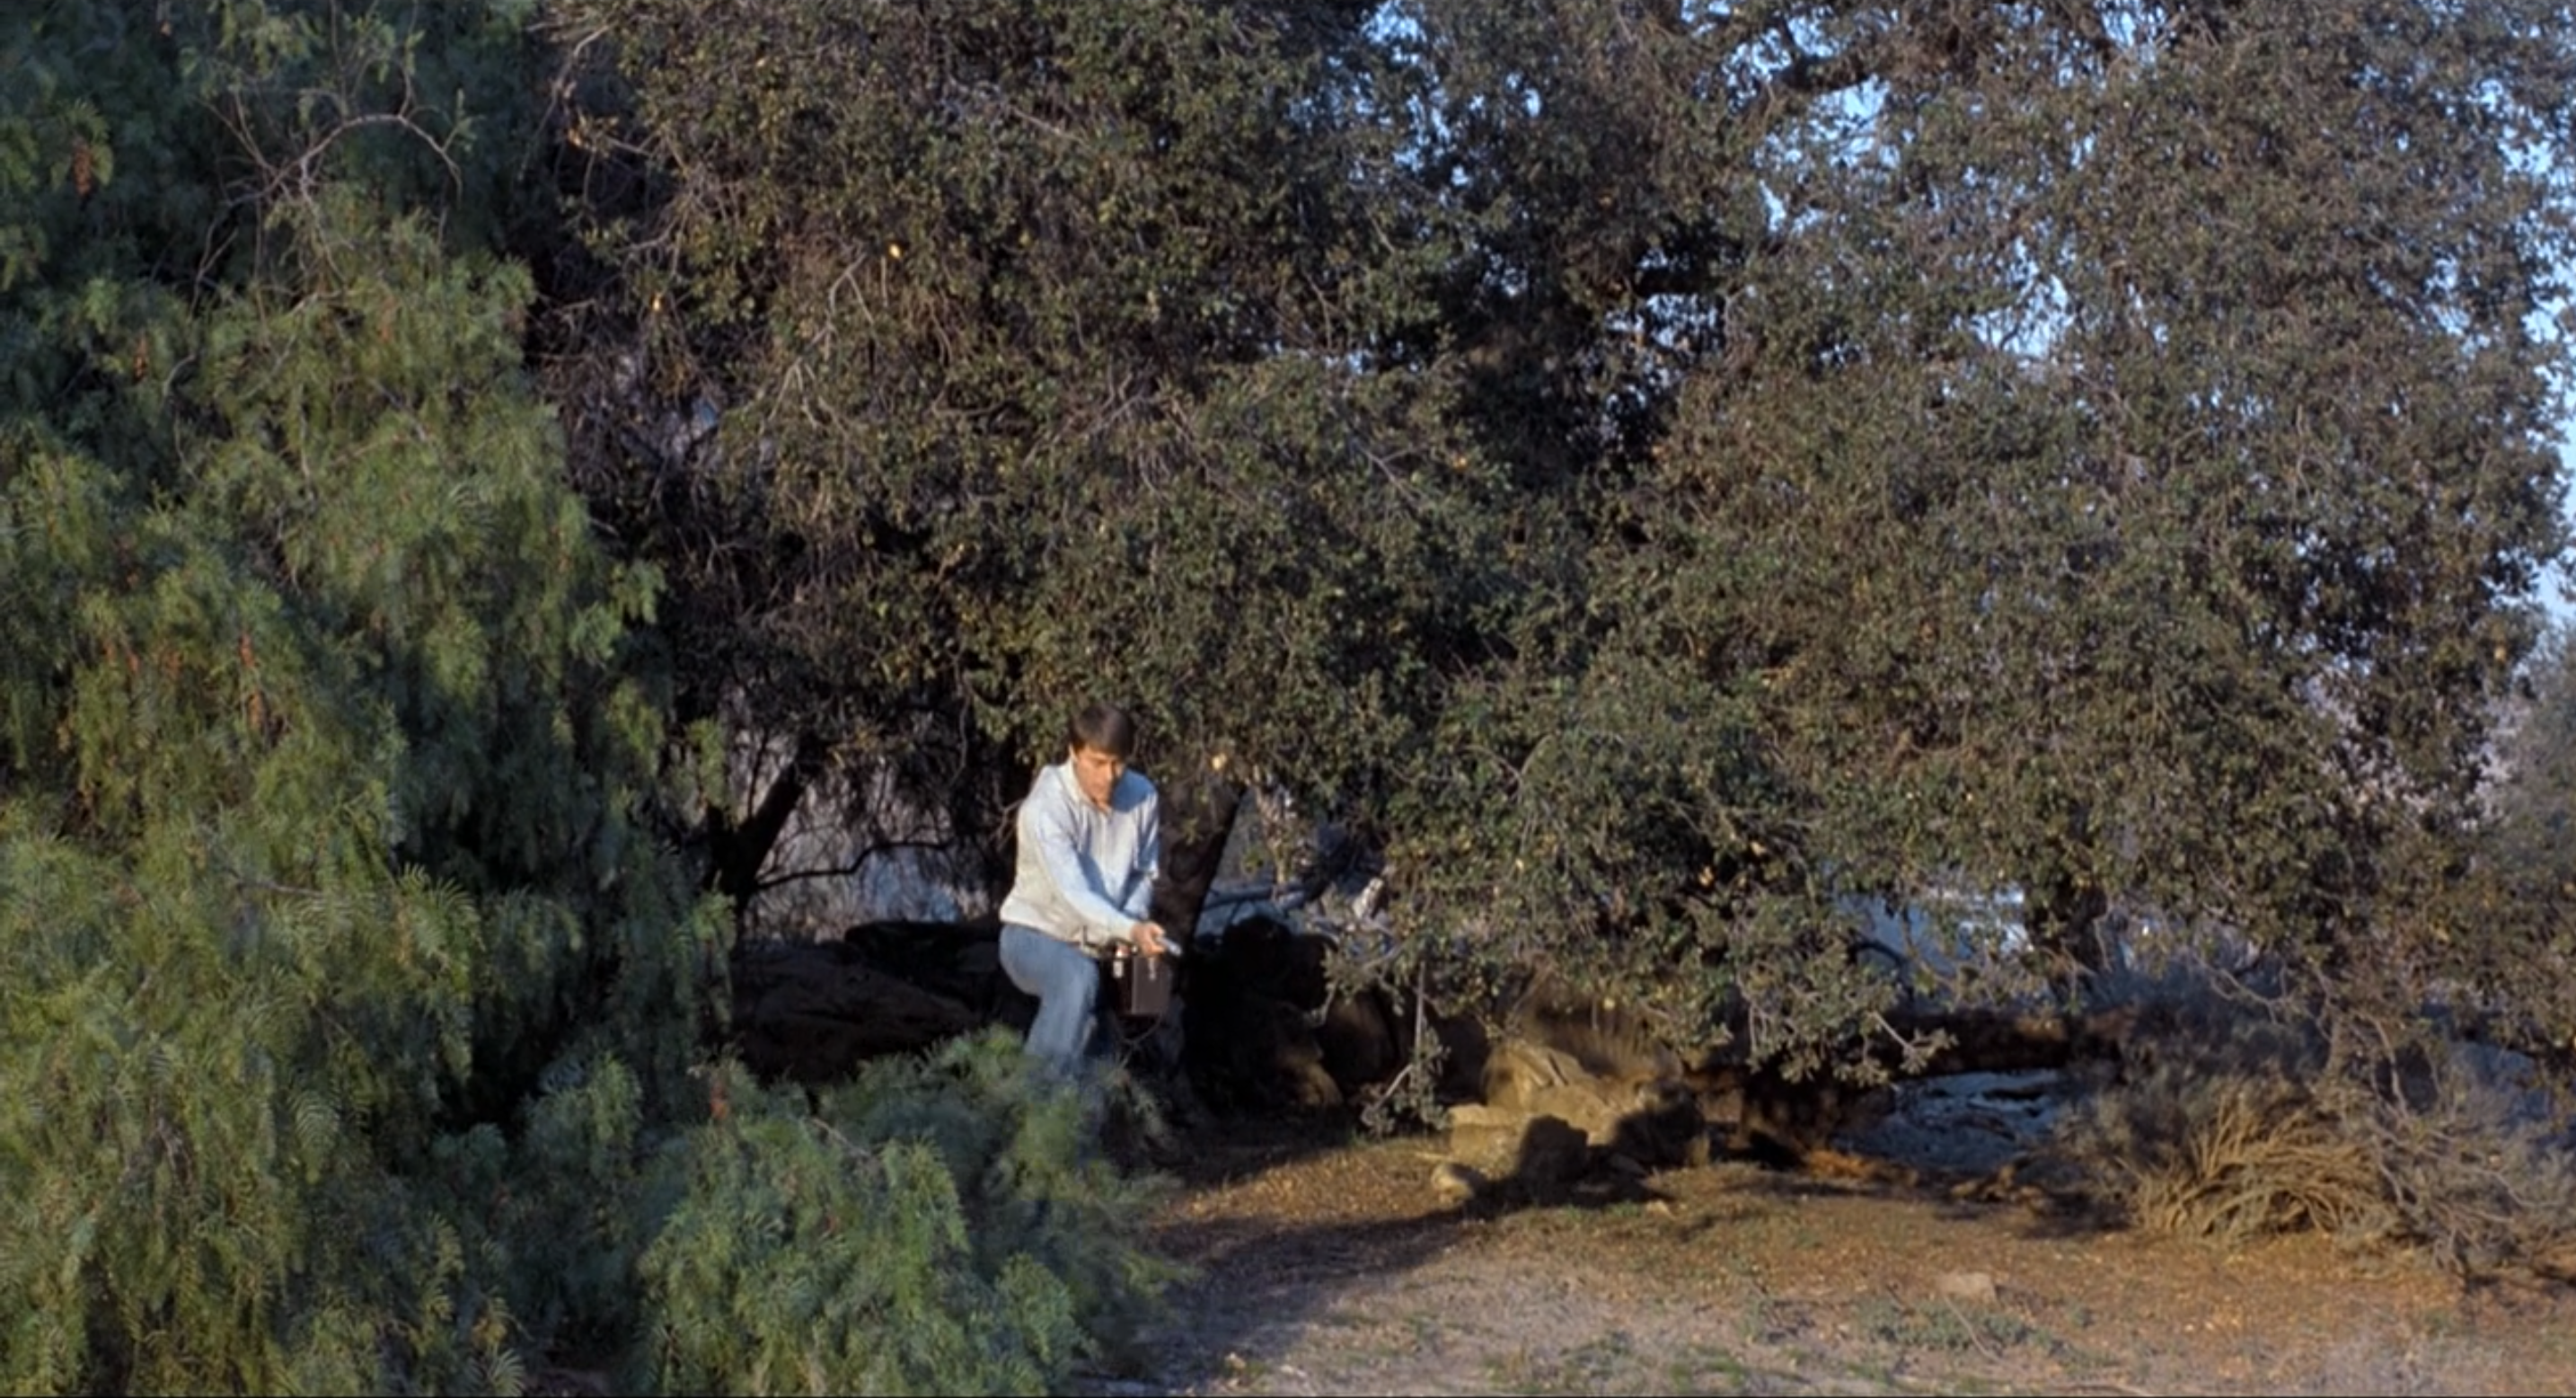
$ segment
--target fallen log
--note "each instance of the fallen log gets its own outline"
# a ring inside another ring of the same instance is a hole
[[[967,1005],[879,970],[840,944],[752,940],[736,946],[732,959],[735,1048],[745,1065],[762,1078],[816,1085],[845,1078],[867,1058],[922,1049],[982,1024],[985,1018]]]
[[[2170,1017],[2151,1005],[2132,1005],[2085,1013],[2019,1013],[1997,1010],[1900,1008],[1884,1017],[1891,1034],[1872,1037],[1869,1057],[1895,1078],[1917,1078],[1973,1072],[2012,1072],[2065,1067],[2080,1060],[2115,1059],[2140,1028]],[[1938,1041],[1941,1045],[1918,1063],[1908,1064],[1899,1038],[1919,1042]]]
[[[1482,1075],[1485,1104],[1529,1110],[1532,1103],[1584,1124],[1597,1139],[1629,1117],[1629,1102],[1687,1093],[1718,1142],[1729,1152],[1787,1165],[1825,1148],[1833,1137],[1883,1114],[1893,1099],[1886,1083],[1947,1075],[2062,1069],[2087,1061],[2117,1061],[2134,1035],[2172,1020],[2169,1012],[2149,1004],[2078,1014],[1911,1006],[1889,1011],[1873,1034],[1849,1044],[1844,1072],[1824,1071],[1791,1078],[1773,1065],[1747,1062],[1740,1042],[1694,1052],[1677,1052],[1643,1019],[1626,1008],[1574,995],[1561,983],[1543,977],[1508,1015]],[[1566,1104],[1578,1098],[1597,1105],[1569,1113]]]

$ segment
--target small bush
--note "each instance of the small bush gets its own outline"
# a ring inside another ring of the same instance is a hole
[[[434,1142],[431,1157],[440,1217],[452,1220],[478,1277],[494,1288],[513,1323],[513,1341],[526,1353],[591,1361],[630,1348],[643,1323],[637,1294],[638,1258],[676,1202],[682,1169],[669,1126],[647,1124],[639,1080],[616,1055],[569,1056],[546,1071],[543,1095],[530,1104],[514,1138],[488,1123]]]
[[[2390,1232],[2395,1222],[2367,1153],[2313,1098],[2306,1086],[2270,1066],[2200,1076],[2170,1061],[2129,1091],[2104,1099],[2090,1119],[2099,1138],[2093,1154],[2117,1145],[2116,1163],[2105,1161],[2135,1222],[2158,1231],[2233,1241],[2252,1236],[2314,1227],[2343,1239],[2376,1239]]]
[[[2312,1228],[2348,1245],[2424,1245],[2463,1273],[2542,1264],[2576,1250],[2576,1163],[2525,1098],[2506,1092],[2451,1044],[2329,1055],[2324,1035],[2270,1018],[2256,1007],[2203,1000],[2176,1017],[2169,1033],[2133,1047],[2129,1076],[2061,1120],[2047,1154],[2098,1183],[2100,1196],[2138,1227],[2224,1241]]]
[[[2576,1263],[2576,1158],[2545,1099],[2515,1082],[2511,1066],[2467,1045],[2445,1045],[2416,1057],[2405,1092],[2356,1094],[2350,1130],[2365,1143],[2411,1238],[2466,1275],[2526,1268],[2564,1277]]]
[[[932,1059],[878,1062],[810,1108],[801,1094],[768,1092],[730,1070],[724,1118],[700,1128],[690,1146],[686,1194],[641,1261],[652,1324],[650,1366],[669,1391],[935,1393],[1037,1393],[1060,1389],[1077,1363],[1123,1344],[1152,1312],[1173,1270],[1137,1245],[1147,1186],[1123,1180],[1090,1150],[1085,1104],[1078,1095],[1033,1084],[1007,1035],[958,1042]]]

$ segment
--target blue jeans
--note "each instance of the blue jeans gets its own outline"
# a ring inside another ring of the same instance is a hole
[[[1068,942],[1019,925],[1004,924],[999,937],[999,957],[1002,970],[1019,989],[1038,998],[1041,1006],[1025,1042],[1027,1053],[1068,1078],[1074,1076],[1092,1049],[1099,1016],[1100,970],[1094,958]]]

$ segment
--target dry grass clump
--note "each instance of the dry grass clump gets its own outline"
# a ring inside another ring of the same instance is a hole
[[[2340,1237],[2384,1235],[2393,1221],[2368,1156],[2299,1085],[2269,1076],[2223,1078],[2186,1087],[2184,1129],[2142,1169],[2131,1170],[2129,1205],[2138,1223],[2158,1231],[2228,1240],[2313,1227]]]
[[[2463,1274],[2516,1269],[2556,1274],[2576,1269],[2576,1161],[2554,1122],[2494,1059],[2451,1044],[2420,1045],[2377,1062],[2349,1051],[2331,1054],[2325,1035],[2243,1006],[2202,1003],[2175,1017],[2168,1032],[2132,1046],[2127,1074],[2061,1119],[2047,1154],[2091,1181],[2097,1198],[2141,1228],[2226,1242],[2312,1228],[2350,1246],[2400,1244],[2427,1248]]]
[[[2396,1216],[2367,1150],[2318,1099],[2310,1087],[2319,1056],[2300,1035],[2267,1021],[2239,1016],[2213,1035],[2207,1023],[2179,1025],[2168,1040],[2138,1046],[2128,1079],[2104,1090],[2062,1121],[2050,1150],[2095,1181],[2099,1193],[2138,1227],[2225,1241],[2314,1227],[2341,1238],[2373,1241],[2394,1231]]]

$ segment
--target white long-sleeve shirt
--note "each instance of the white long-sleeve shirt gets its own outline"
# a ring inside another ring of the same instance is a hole
[[[1016,817],[1017,850],[1013,885],[1001,908],[1001,920],[1095,949],[1126,940],[1128,928],[1149,916],[1154,882],[1158,878],[1161,848],[1157,790],[1140,772],[1124,771],[1112,788],[1109,809],[1101,810],[1083,796],[1069,761],[1042,767]]]

